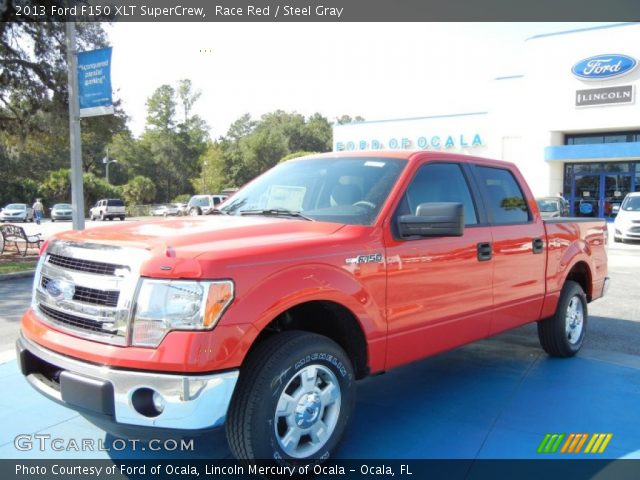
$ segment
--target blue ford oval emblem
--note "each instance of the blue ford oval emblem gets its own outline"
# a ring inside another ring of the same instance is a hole
[[[577,77],[586,80],[600,80],[613,78],[628,74],[637,66],[637,60],[629,56],[617,54],[606,54],[587,58],[576,63],[572,68],[572,73]]]
[[[63,299],[68,300],[72,300],[75,293],[75,287],[68,282],[61,280],[49,280],[47,283],[45,288],[50,297],[57,301]]]

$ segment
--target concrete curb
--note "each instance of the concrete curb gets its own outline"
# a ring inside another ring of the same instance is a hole
[[[28,270],[17,272],[2,274],[0,274],[0,281],[24,278],[33,277],[35,273],[35,269],[33,270]]]

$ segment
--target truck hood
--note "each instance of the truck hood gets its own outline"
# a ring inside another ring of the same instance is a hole
[[[345,225],[325,222],[314,222],[296,219],[258,216],[219,216],[190,217],[175,219],[162,219],[123,223],[106,226],[98,226],[82,231],[69,231],[58,234],[53,239],[81,243],[85,242],[139,248],[152,251],[157,255],[168,256],[167,249],[171,249],[171,256],[194,259],[205,253],[209,256],[231,251],[278,248],[288,248],[289,244],[317,240],[332,234],[341,229]]]

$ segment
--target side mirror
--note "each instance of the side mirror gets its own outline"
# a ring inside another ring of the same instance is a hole
[[[462,203],[444,202],[432,203],[423,203],[418,206],[416,215],[403,215],[399,217],[398,224],[400,236],[403,238],[422,237],[439,237],[462,236],[464,231],[464,212]]]

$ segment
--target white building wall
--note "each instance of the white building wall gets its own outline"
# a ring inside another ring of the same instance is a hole
[[[487,88],[474,78],[472,84],[477,89],[470,92],[476,105],[479,95],[486,95],[486,112],[462,115],[452,111],[452,115],[399,120],[375,121],[334,127],[334,150],[414,149],[457,152],[516,162],[536,196],[555,194],[563,189],[564,161],[545,161],[545,147],[564,144],[565,134],[585,132],[640,130],[640,102],[636,100],[631,104],[584,107],[576,107],[576,90],[632,85],[636,96],[640,83],[640,66],[630,73],[615,79],[591,81],[576,78],[571,71],[573,65],[585,58],[609,53],[627,55],[640,61],[640,24],[624,24],[611,27],[536,37],[525,42],[524,55],[524,70],[491,82]],[[440,138],[440,146],[434,146],[430,140],[419,143],[418,138]],[[478,134],[482,144],[473,145],[473,139]],[[453,138],[453,145],[445,146],[445,138]],[[577,159],[572,161],[595,161],[598,159]]]

